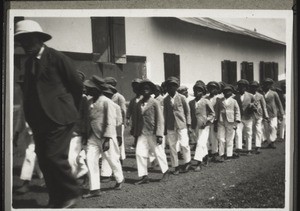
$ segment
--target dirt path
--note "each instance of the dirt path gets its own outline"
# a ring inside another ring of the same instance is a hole
[[[81,199],[78,203],[78,208],[232,208],[246,208],[250,207],[255,208],[281,208],[284,206],[285,156],[285,142],[276,143],[277,149],[263,149],[260,155],[242,156],[238,159],[230,160],[223,163],[210,163],[208,167],[203,167],[202,172],[195,172],[191,171],[177,176],[171,175],[169,181],[164,183],[158,182],[162,175],[158,168],[148,172],[151,179],[150,184],[136,185],[132,184],[138,179],[134,152],[130,147],[132,140],[130,139],[127,146],[127,158],[124,163],[124,173],[126,180],[122,190],[112,190],[115,182],[102,183],[101,186],[103,193],[101,197],[86,199]],[[48,199],[45,188],[39,186],[42,182],[35,177],[32,182],[31,191],[23,195],[19,195],[13,194],[13,204],[15,208],[44,207],[47,203]],[[14,188],[20,186],[21,182],[18,176],[22,158],[15,155],[14,163],[15,167],[13,176]]]

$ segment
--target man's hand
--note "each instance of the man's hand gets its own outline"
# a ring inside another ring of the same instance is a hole
[[[240,122],[239,121],[235,121],[234,124],[233,129],[236,130],[237,128],[237,126]]]
[[[106,137],[104,141],[102,146],[103,150],[104,153],[106,151],[109,150],[109,142],[111,138]]]
[[[118,145],[119,146],[123,145],[122,144],[122,137],[119,136],[117,137]]]
[[[162,144],[163,138],[161,136],[157,136],[157,144],[160,145]]]
[[[19,132],[15,132],[14,136],[13,137],[13,144],[16,148],[18,146]]]

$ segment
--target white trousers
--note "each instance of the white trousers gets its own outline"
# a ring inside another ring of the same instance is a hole
[[[164,149],[162,145],[158,145],[156,141],[156,136],[154,135],[142,135],[138,137],[136,149],[136,159],[137,163],[138,175],[140,177],[147,175],[148,175],[148,167],[147,169],[149,155],[151,154],[154,155],[159,165],[162,172],[163,173],[164,173],[168,170],[168,166],[167,159]]]
[[[263,132],[262,117],[258,117],[260,118],[254,118],[253,123],[253,133],[255,140],[255,146],[257,147],[261,147],[261,144],[263,140]]]
[[[149,164],[156,160],[156,158],[154,152],[150,152],[149,157]],[[166,140],[166,137],[164,136],[162,140],[162,144],[160,145],[164,148],[163,149],[165,153]],[[180,152],[180,149],[179,150]]]
[[[181,148],[183,156],[184,163],[187,163],[191,161],[191,152],[189,144],[189,139],[187,129],[183,129],[181,130],[168,130],[167,133],[167,138],[170,148],[171,152],[170,154],[172,167],[177,167],[179,164],[178,156],[177,151],[177,145],[178,141]]]
[[[202,162],[204,157],[208,154],[208,140],[210,128],[209,126],[208,126],[203,129],[198,129],[198,137],[197,144],[194,157],[195,160],[200,161]]]
[[[283,120],[281,121],[278,120],[278,126],[279,130],[278,128],[279,132],[279,138],[284,139],[285,137],[285,132],[286,122],[286,118],[284,114],[283,116]]]
[[[211,147],[210,148],[212,152],[212,154],[218,153],[218,144],[219,144],[217,136],[217,132],[214,131],[214,124],[211,124],[209,127],[209,143]]]
[[[223,122],[219,122],[218,125],[218,130],[217,135],[219,142],[219,156],[223,156],[225,153],[225,145],[226,147],[226,153],[227,157],[232,157],[233,153],[233,147],[234,139],[236,131],[233,129],[234,125],[234,123],[230,123],[226,120]]]
[[[252,132],[253,122],[252,118],[248,120],[242,119],[241,121],[237,126],[235,138],[235,148],[238,149],[242,149],[243,139],[244,136],[246,140],[246,148],[247,150],[251,150],[252,148]]]
[[[122,139],[122,143],[120,147],[120,158],[121,160],[125,160],[126,159],[125,148],[125,143],[124,134],[124,130],[125,126],[123,124],[122,126],[122,130],[121,135]]]
[[[22,165],[20,179],[23,180],[31,181],[35,167],[39,178],[43,178],[43,175],[39,167],[36,156],[35,149],[35,144],[32,135],[30,135],[30,137],[26,140],[28,141],[28,145],[25,152],[25,157]]]
[[[84,155],[81,153],[82,149],[82,137],[80,136],[74,136],[71,140],[70,142],[68,159],[71,167],[71,171],[74,176],[77,177],[77,178],[82,176],[88,172],[88,169],[85,163],[84,159],[85,158],[81,156]]]
[[[273,117],[275,118],[271,118],[270,117],[269,122],[264,122],[264,126],[265,136],[268,142],[269,143],[274,142],[276,140],[277,136],[277,126],[278,122],[277,117]]]
[[[109,144],[109,150],[103,152],[102,147],[103,141],[105,140],[99,139],[93,134],[92,134],[88,141],[87,146],[87,164],[89,171],[89,176],[90,190],[95,190],[100,189],[100,180],[99,159],[100,155],[105,159],[107,160],[112,170],[116,180],[119,184],[121,182],[125,179],[124,178],[120,161],[120,152],[116,138],[110,139]]]
[[[101,176],[105,177],[109,177],[112,176],[113,171],[112,170],[107,159],[103,158],[102,157],[101,168]],[[122,125],[122,130],[121,134],[122,132],[121,138],[122,136],[122,143],[120,147],[119,145],[120,151],[120,160],[124,160],[126,159],[125,148],[124,131],[124,125]]]

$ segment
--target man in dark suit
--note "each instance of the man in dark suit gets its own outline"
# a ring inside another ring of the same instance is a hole
[[[51,38],[51,35],[45,33],[37,22],[29,20],[24,20],[16,23],[15,41],[20,43],[28,57],[25,65],[23,105],[25,118],[32,129],[34,138],[36,145],[36,152],[40,166],[44,176],[49,195],[49,202],[48,207],[55,208],[66,208],[75,206],[79,194],[79,187],[75,179],[72,175],[70,165],[68,161],[68,150],[75,123],[79,116],[78,111],[82,93],[83,85],[75,69],[71,60],[63,54],[43,44]]]

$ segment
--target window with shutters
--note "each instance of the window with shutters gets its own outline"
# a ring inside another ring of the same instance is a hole
[[[250,82],[252,82],[254,80],[253,71],[253,62],[249,62],[243,61],[241,64],[241,79],[245,79]]]
[[[225,60],[221,62],[222,74],[222,81],[228,84],[230,84],[234,85],[237,81],[237,62],[235,61]]]
[[[125,17],[91,17],[92,33],[93,51],[94,59],[92,60],[99,62],[104,62],[122,64],[126,64],[126,54],[125,31]]]
[[[176,77],[180,80],[180,56],[175,54],[168,53],[164,53],[164,61],[165,79],[166,79],[171,76],[175,76]]]
[[[274,62],[265,62],[261,61],[260,64],[260,82],[263,82],[266,78],[270,78],[274,80],[274,81],[278,81],[278,63]]]

